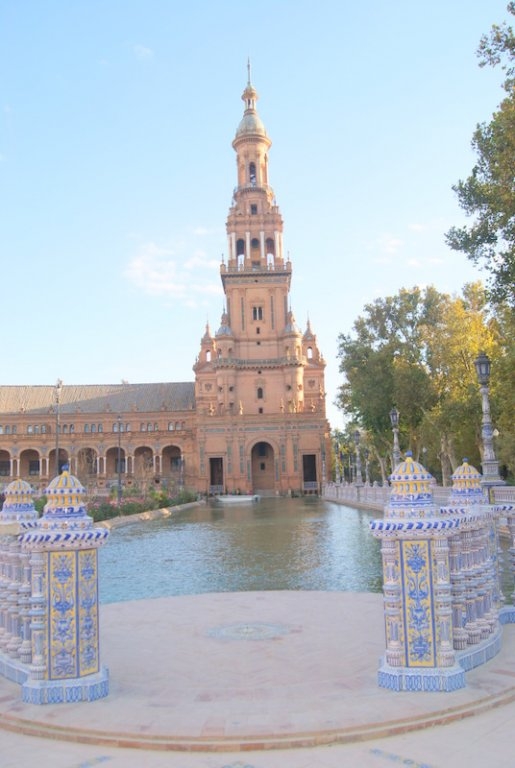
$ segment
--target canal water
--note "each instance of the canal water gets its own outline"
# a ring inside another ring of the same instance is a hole
[[[280,590],[306,590],[379,592],[382,588],[380,544],[369,532],[369,521],[379,515],[327,502],[314,496],[293,499],[263,498],[259,503],[226,505],[207,504],[174,513],[170,519],[150,522],[138,522],[112,530],[106,546],[100,550],[100,599],[102,603],[156,597],[217,592]]]

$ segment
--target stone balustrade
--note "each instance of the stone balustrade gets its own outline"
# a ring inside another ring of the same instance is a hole
[[[6,488],[4,505],[0,513],[0,674],[20,684],[24,701],[37,704],[66,702],[91,701],[108,695],[108,672],[100,663],[98,613],[98,574],[97,551],[110,534],[105,528],[95,527],[83,504],[84,490],[78,480],[65,471],[51,482],[46,491],[48,502],[40,519],[33,505],[31,486],[23,480],[16,480]]]
[[[480,474],[465,460],[453,475],[453,486],[445,505],[437,501],[433,479],[423,466],[413,461],[409,452],[391,476],[391,487],[383,518],[370,522],[372,535],[381,540],[386,650],[378,674],[379,686],[396,690],[425,691],[452,691],[465,686],[465,671],[491,659],[501,648],[501,624],[515,621],[513,606],[505,609],[500,585],[499,548],[499,522],[503,514],[513,537],[515,533],[515,506],[488,504],[483,492]]]

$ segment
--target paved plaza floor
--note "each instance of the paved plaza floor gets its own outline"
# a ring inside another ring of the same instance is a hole
[[[384,651],[382,595],[341,592],[249,592],[200,595],[118,603],[101,607],[101,647],[103,661],[110,669],[110,696],[98,702],[39,706],[22,704],[18,685],[0,678],[0,768],[88,768],[102,764],[109,768],[317,768],[409,766],[435,768],[483,767],[506,768],[515,764],[512,729],[515,716],[515,626],[504,627],[502,651],[487,664],[467,673],[467,688],[453,693],[397,693],[380,689],[376,682],[379,660]]]

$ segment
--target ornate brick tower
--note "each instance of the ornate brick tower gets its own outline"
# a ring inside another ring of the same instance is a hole
[[[201,342],[201,350],[195,366],[198,422],[199,472],[208,492],[236,491],[258,493],[317,492],[323,476],[329,427],[325,417],[324,361],[309,323],[304,334],[297,327],[289,302],[292,264],[284,255],[282,218],[269,182],[268,157],[271,142],[256,109],[258,95],[250,81],[250,65],[248,81],[242,97],[246,108],[232,144],[237,156],[237,182],[227,220],[228,258],[220,267],[226,302],[219,329],[213,337],[208,325]]]

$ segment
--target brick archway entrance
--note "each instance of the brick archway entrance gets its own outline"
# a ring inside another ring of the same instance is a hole
[[[274,491],[276,486],[275,481],[275,460],[274,449],[268,442],[260,441],[253,446],[251,454],[252,480],[252,489],[254,493],[266,491]]]

